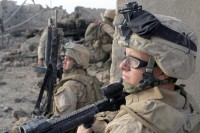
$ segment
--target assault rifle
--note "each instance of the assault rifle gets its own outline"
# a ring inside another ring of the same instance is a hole
[[[51,35],[47,38],[50,40],[49,45],[51,45],[46,47],[50,47],[48,49],[48,51],[50,55],[49,61],[47,65],[47,69],[45,73],[45,77],[44,77],[43,81],[38,98],[34,109],[32,114],[35,116],[45,116],[51,114],[52,103],[52,99],[54,91],[54,88],[56,84],[57,74],[57,64],[58,52],[59,42],[58,37],[57,20],[57,9],[55,12],[55,27],[51,28],[48,28],[50,32],[50,33],[47,34]],[[42,104],[43,95],[45,90],[47,91],[47,96],[44,103]]]
[[[86,123],[90,123],[90,125],[93,119],[95,114],[99,112],[108,111],[114,111],[119,110],[120,106],[125,103],[125,97],[127,94],[123,92],[123,85],[120,83],[114,83],[100,89],[100,94],[105,96],[106,97],[102,100],[98,101],[93,104],[86,106],[67,115],[58,117],[51,119],[47,119],[40,117],[41,118],[36,118],[20,126],[20,129],[19,129],[21,133],[65,133],[65,132],[75,128],[80,125]]]

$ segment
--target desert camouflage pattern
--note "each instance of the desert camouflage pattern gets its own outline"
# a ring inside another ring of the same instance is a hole
[[[198,106],[191,97],[190,95],[185,92],[183,88],[180,88],[176,91],[170,91],[160,88],[156,87],[146,90],[148,91],[143,91],[136,94],[131,94],[126,97],[126,108],[128,108],[128,111],[121,107],[119,112],[114,119],[114,120],[107,124],[104,123],[104,131],[102,132],[109,133],[117,133],[119,132],[128,133],[132,132],[137,133],[199,133],[200,123],[200,113],[199,115],[200,110]],[[93,128],[98,127],[96,124]],[[133,113],[137,116],[131,114]],[[185,98],[183,98],[186,97],[186,101]]]
[[[101,22],[91,23],[86,30],[85,35],[85,41],[84,45],[88,48],[91,54],[90,55],[90,61],[91,63],[104,62],[110,57],[110,53],[112,52],[112,43],[115,30],[112,22],[113,22],[115,15],[115,10],[111,9],[107,9],[109,10],[105,10],[103,17],[102,15],[102,20]]]
[[[109,122],[113,120],[116,115],[117,115],[118,111],[113,112],[107,111],[106,112],[102,112],[95,115],[95,120],[92,126],[92,130],[96,133],[103,133],[105,130],[106,126],[108,123]]]
[[[107,11],[106,9],[103,16],[108,18],[112,20],[114,20],[116,13],[115,15],[115,10],[111,9],[107,9]]]
[[[129,42],[129,47],[143,52],[153,56],[155,58],[156,62],[158,65],[166,75],[180,79],[186,79],[190,77],[194,72],[195,71],[196,61],[195,57],[197,56],[197,52],[190,50],[187,48],[157,37],[151,37],[151,39],[145,39],[140,37],[135,34],[134,34],[130,37]],[[180,33],[185,33],[198,47],[198,42],[196,34],[187,26],[184,23],[177,19],[173,17],[160,15],[155,15],[161,22],[164,25]],[[122,41],[117,42],[122,45],[126,44]]]
[[[161,133],[200,133],[200,118],[199,113],[200,111],[198,105],[194,101],[192,97],[182,89],[182,88],[176,91],[171,91],[165,90],[161,88],[152,88],[135,94],[131,94],[126,97],[126,107],[122,106],[121,110],[114,119],[114,120],[109,123],[104,124],[105,127],[102,128],[104,133],[117,133],[119,132],[128,133],[132,132],[137,133],[152,133],[156,132]],[[166,74],[176,77],[188,78],[193,72],[195,67],[195,63],[194,56],[196,53],[191,52],[190,54],[187,54],[186,49],[178,47],[171,43],[167,44],[165,40],[157,45],[157,48],[163,47],[164,48],[163,44],[166,44],[169,50],[174,50],[172,54],[181,51],[179,56],[187,56],[182,61],[178,61],[181,58],[177,58],[171,62],[176,62],[180,65],[179,62],[188,62],[187,66],[180,66],[183,72],[187,71],[186,74],[181,74],[176,68],[176,74],[169,69],[175,70],[171,67],[166,68],[162,68]],[[123,17],[121,14],[117,13],[114,21],[115,29],[113,44],[117,44],[121,43],[120,38],[118,25],[123,21]],[[134,44],[133,48],[135,48],[142,51],[142,47],[141,44],[148,44],[149,41],[142,39],[139,41],[137,40],[138,36],[134,35],[130,39]],[[125,4],[133,0],[117,0],[117,10],[125,7]],[[190,39],[196,44],[197,44],[196,36],[192,30],[187,27],[185,27],[190,34],[189,35]],[[150,44],[149,47],[144,50],[143,52],[151,53],[156,58],[159,53],[154,54],[156,48],[150,52]],[[162,58],[158,61],[159,58],[155,59],[161,68],[162,66],[158,62],[162,62],[162,65],[164,60]],[[164,54],[160,52],[160,56],[164,58]],[[188,67],[191,63],[192,67],[188,71]],[[162,22],[164,26],[166,22],[162,21],[158,18]],[[111,67],[111,71],[113,71],[115,67]],[[113,54],[116,54],[114,48],[113,50]],[[165,25],[170,25],[172,21]],[[169,57],[166,62],[169,61],[170,59]],[[117,64],[117,61],[113,63]],[[98,127],[97,125],[92,127]],[[174,22],[176,23],[177,18]],[[160,42],[159,40],[155,42]],[[184,23],[182,26],[184,27]],[[182,32],[178,30],[178,32]],[[174,75],[179,74],[176,76]],[[172,67],[178,67],[177,66]]]
[[[79,44],[75,44],[71,42],[68,42],[70,43],[65,43],[67,44],[63,45],[63,47],[65,50],[61,52],[61,54],[59,55],[64,56],[68,56],[74,59],[76,62],[77,63],[85,68],[87,68],[87,67],[89,64],[89,60],[90,54],[88,50],[85,46]]]
[[[56,88],[56,92],[54,95],[54,116],[68,114],[80,108],[99,100],[99,95],[97,95],[97,91],[99,91],[94,89],[100,89],[98,88],[93,88],[93,80],[91,80],[91,77],[85,75],[87,74],[83,71],[84,70],[79,69],[77,70],[68,74],[63,74],[62,80],[58,84]]]
[[[54,115],[60,115],[67,114],[90,103],[95,101],[95,93],[93,89],[92,91],[93,88],[87,86],[90,86],[90,82],[92,82],[88,76],[86,76],[86,72],[82,69],[75,68],[74,70],[69,72],[70,73],[64,72],[62,75],[62,79],[58,84],[56,87],[54,97]],[[63,56],[68,56],[72,58],[76,61],[76,63],[82,66],[83,67],[87,67],[89,63],[89,52],[86,47],[85,47],[81,45],[70,42],[63,45],[63,50],[60,55]],[[85,77],[83,78],[80,77]]]
[[[84,103],[85,101],[86,91],[85,91],[86,89],[83,84],[79,83],[81,82],[73,81],[72,80],[63,84],[63,86],[59,88],[54,96],[55,106],[56,107],[54,111],[54,115],[61,115],[68,114],[78,109],[77,103],[79,100],[79,103]]]
[[[112,43],[114,31],[114,27],[110,24],[102,22],[99,24],[98,25],[100,26],[97,26],[96,32],[95,34],[97,35],[85,35],[85,40],[86,40],[85,44],[88,48],[91,54],[90,57],[91,62],[94,63],[102,61],[104,62],[105,61],[109,58],[108,57],[112,51]],[[86,32],[90,30],[91,26],[91,24],[90,24],[87,29]]]

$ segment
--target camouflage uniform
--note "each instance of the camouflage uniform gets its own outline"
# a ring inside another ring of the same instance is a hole
[[[176,91],[171,91],[156,87],[148,90],[140,92],[136,94],[132,94],[126,97],[126,106],[122,106],[119,112],[112,113],[108,112],[100,113],[96,116],[96,120],[92,128],[95,133],[101,133],[103,132],[108,133],[112,132],[113,133],[121,132],[125,133],[129,132],[140,133],[186,133],[188,130],[191,133],[197,133],[200,131],[198,123],[200,116],[198,113],[200,111],[198,106],[196,102],[192,98],[182,87],[176,86]],[[195,110],[192,113],[193,108]],[[109,124],[108,121],[112,121]]]
[[[90,58],[90,62],[93,63],[100,62],[105,62],[110,56],[110,54],[112,50],[112,43],[114,31],[114,28],[112,24],[113,20],[115,16],[115,10],[106,10],[104,14],[104,19],[102,22],[98,23],[95,24],[98,25],[95,30],[95,36],[94,34],[90,34],[91,27],[93,27],[92,25],[96,23],[91,23],[88,27],[85,33],[85,47],[86,45],[89,49],[91,55]]]
[[[92,87],[90,90],[83,82],[88,82],[86,83],[90,84],[90,78],[87,76],[86,75],[85,71],[80,69],[78,69],[74,71],[69,73],[70,74],[63,74],[62,80],[59,82],[65,81],[57,90],[55,94],[54,95],[54,114],[55,116],[59,115],[68,114],[80,108],[92,103],[96,101],[95,93]],[[78,78],[76,80],[72,79],[67,79],[72,76],[75,75],[76,77],[83,77],[84,81],[78,81]]]
[[[110,133],[121,132],[126,133],[130,132],[139,133],[155,133],[153,132],[162,133],[186,133],[188,132],[193,133],[197,133],[200,131],[198,123],[200,118],[198,105],[194,102],[192,98],[181,88],[174,92],[159,88],[152,88],[147,91],[136,94],[132,94],[126,97],[126,107],[121,107],[120,111],[113,121],[108,124],[105,128],[105,133]],[[181,95],[182,92],[186,95]],[[191,109],[196,110],[192,112]]]
[[[66,56],[68,56],[74,59],[78,65],[82,66],[80,67],[74,66],[70,71],[66,72],[64,71],[63,76],[62,74],[62,79],[58,84],[56,88],[56,91],[54,95],[54,116],[60,115],[67,114],[88,104],[90,104],[98,100],[94,88],[92,88],[92,84],[93,80],[91,80],[92,77],[87,76],[86,73],[83,68],[87,68],[89,61],[89,52],[85,47],[78,44],[68,43],[68,44],[64,46],[64,47],[66,51],[62,52],[61,55]]]
[[[200,110],[199,106],[192,97],[184,90],[182,85],[175,85],[173,90],[167,90],[165,85],[171,85],[175,83],[177,79],[186,79],[190,77],[194,72],[196,64],[196,59],[197,53],[195,47],[198,43],[196,34],[192,30],[179,20],[173,17],[159,15],[155,15],[157,19],[161,22],[161,24],[177,32],[174,36],[182,34],[182,33],[187,34],[186,40],[182,45],[178,44],[178,39],[176,40],[177,42],[171,42],[164,38],[151,36],[149,39],[145,39],[145,37],[140,37],[137,32],[132,34],[126,41],[118,36],[118,44],[143,53],[150,55],[150,57],[154,58],[154,62],[150,59],[148,62],[148,66],[145,68],[146,72],[150,71],[150,68],[159,67],[162,72],[169,77],[165,80],[156,81],[155,79],[151,79],[154,84],[149,85],[147,88],[142,88],[142,83],[150,80],[146,78],[143,72],[143,78],[138,85],[132,85],[124,82],[124,88],[126,92],[130,93],[126,98],[126,105],[122,105],[118,113],[110,123],[104,120],[101,120],[102,116],[99,116],[96,120],[101,122],[95,122],[92,128],[94,132],[115,133],[121,132],[126,133],[194,133],[200,133]],[[130,27],[133,32],[135,27]],[[152,66],[152,62],[158,66]],[[87,132],[86,130],[82,130],[83,132]],[[129,69],[131,69],[130,64],[129,65]],[[163,31],[158,33],[164,33]],[[192,40],[193,44],[190,44]],[[99,127],[98,123],[101,123]],[[133,19],[131,22],[134,23]],[[174,80],[172,82],[169,80]]]

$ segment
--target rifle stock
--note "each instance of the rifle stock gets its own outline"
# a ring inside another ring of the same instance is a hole
[[[47,67],[37,66],[33,66],[34,70],[34,72],[41,73],[41,74],[45,74],[47,69]]]
[[[110,85],[100,89],[101,94],[103,94],[108,98],[105,98],[90,105],[88,105],[67,115],[58,117],[51,119],[40,118],[36,118],[20,126],[20,132],[23,133],[63,133],[77,127],[78,126],[84,123],[91,121],[98,112],[109,111],[115,111],[119,109],[122,104],[125,104],[125,97],[127,94],[123,92],[123,85],[120,83],[113,83],[115,84],[110,84]]]

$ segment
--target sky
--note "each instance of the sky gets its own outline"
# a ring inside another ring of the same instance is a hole
[[[26,1],[26,4],[33,4],[33,1],[37,4],[41,4],[44,7],[46,7],[47,4],[49,7],[61,6],[62,4],[63,8],[64,10],[65,8],[67,12],[70,13],[74,11],[74,7],[79,6],[94,8],[100,8],[111,9],[115,9],[116,5],[116,0],[27,0]],[[20,5],[26,0],[13,0],[13,1],[17,1],[17,4]]]

